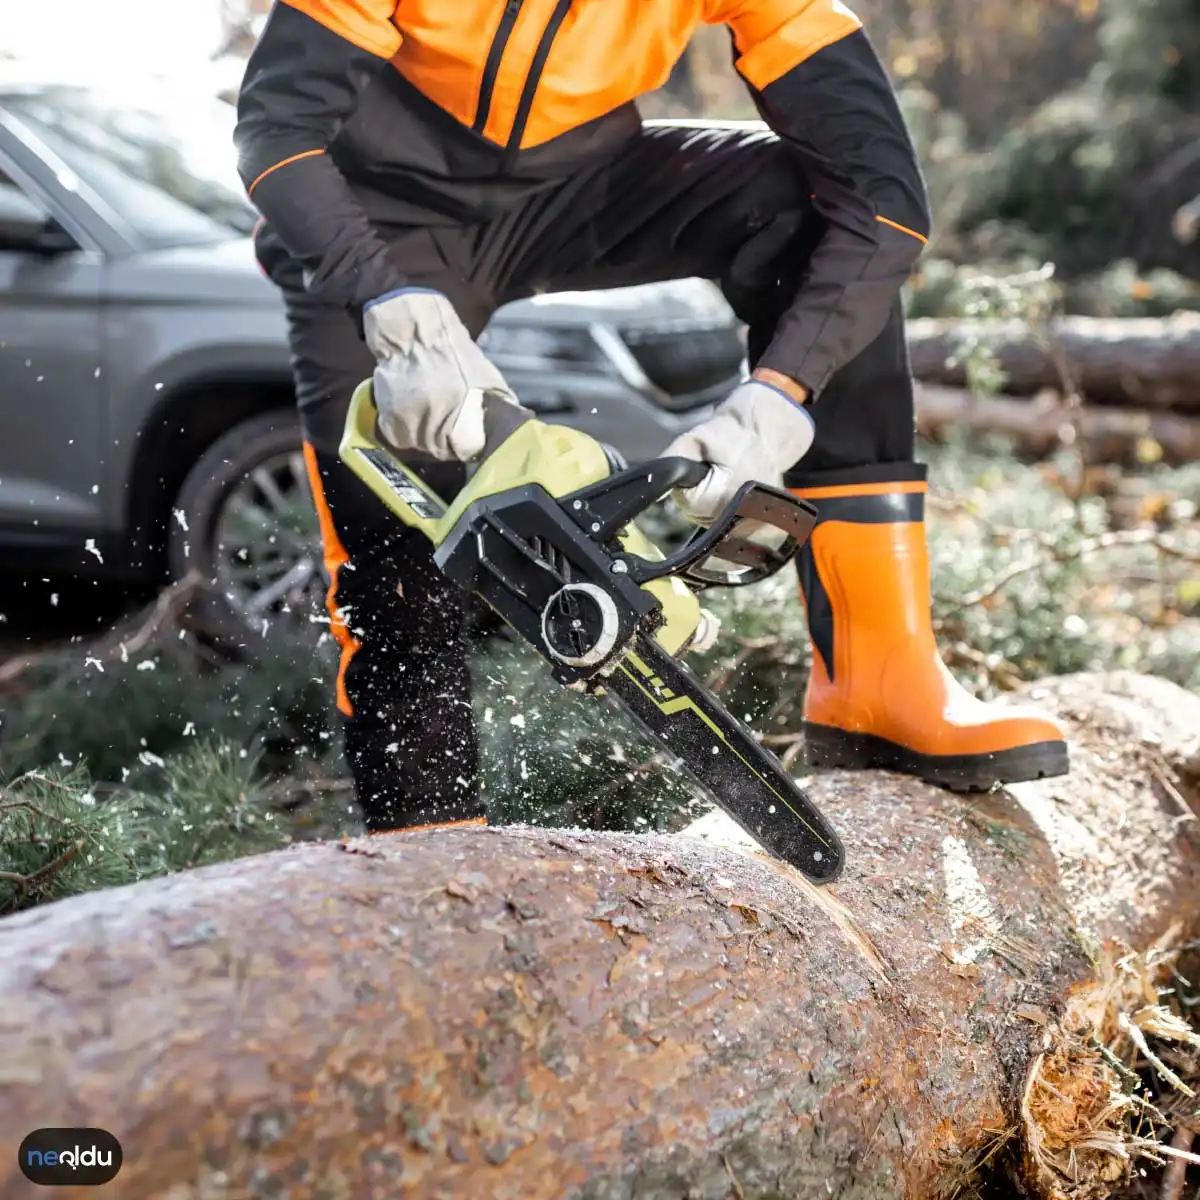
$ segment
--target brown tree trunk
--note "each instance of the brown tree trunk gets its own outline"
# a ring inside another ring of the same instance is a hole
[[[976,396],[965,390],[922,384],[917,387],[917,423],[921,434],[935,435],[954,429],[994,432],[1014,438],[1024,451],[1037,455],[1051,453],[1065,444],[1082,443],[1081,450],[1090,462],[1121,462],[1135,459],[1146,450],[1147,442],[1156,443],[1167,463],[1188,463],[1200,459],[1200,414],[1188,416],[1167,412],[1085,406],[1071,411],[1057,398],[1048,396],[1046,401],[997,396]]]
[[[958,360],[965,331],[991,348],[1008,377],[1005,391],[1027,396],[1046,388],[1064,389],[1063,368],[1066,364],[1075,385],[1087,400],[1102,404],[1200,414],[1200,314],[1181,312],[1168,319],[1105,319],[1070,317],[1059,320],[1052,330],[1057,349],[1053,352],[1021,322],[965,322],[960,319],[922,318],[910,321],[908,333],[913,372],[918,380],[958,387],[966,384],[966,372]]]
[[[807,887],[779,863],[691,838],[492,828],[414,833],[303,847],[56,904],[0,921],[0,1142],[11,1149],[35,1126],[103,1126],[121,1138],[126,1162],[111,1191],[122,1200],[489,1198],[927,1197],[951,1195],[1017,1126],[1028,1065],[1051,1041],[1062,1012],[1090,994],[1102,944],[1139,948],[1200,916],[1200,857],[1182,808],[1197,782],[1180,766],[1200,725],[1200,699],[1164,682],[1123,674],[1044,682],[1035,696],[1071,724],[1074,774],[990,796],[961,797],[884,773],[834,773],[817,778],[811,790],[840,827],[850,850],[845,877],[823,892]],[[0,1196],[35,1197],[9,1151],[0,1157]]]

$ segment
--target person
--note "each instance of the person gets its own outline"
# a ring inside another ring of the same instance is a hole
[[[819,522],[798,563],[814,653],[804,710],[811,763],[830,766],[880,765],[958,787],[982,787],[1066,770],[1064,733],[1036,712],[987,706],[971,697],[945,672],[933,638],[924,522],[925,468],[914,460],[914,410],[900,293],[931,232],[925,183],[892,85],[859,20],[837,0],[299,0],[276,3],[250,58],[239,94],[235,139],[241,175],[262,218],[255,240],[260,265],[285,296],[296,391],[329,572],[331,625],[343,648],[336,689],[358,798],[370,830],[483,819],[463,623],[464,599],[439,575],[422,535],[402,527],[341,463],[336,452],[352,389],[372,374],[383,434],[443,494],[455,494],[485,443],[485,402],[518,403],[475,340],[498,305],[542,291],[616,287],[685,276],[714,279],[747,329],[749,376],[708,419],[668,448],[710,465],[702,484],[677,496],[694,521],[710,520],[744,480],[781,480],[818,506]],[[735,66],[764,120],[723,126],[641,122],[635,100],[663,83],[701,23],[728,27]]]

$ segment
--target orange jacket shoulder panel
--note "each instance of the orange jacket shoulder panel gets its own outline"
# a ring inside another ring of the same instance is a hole
[[[739,56],[736,66],[740,74],[754,87],[761,90],[821,50],[862,28],[861,22],[841,0],[709,0],[706,18],[710,23],[727,23],[733,31]]]
[[[396,8],[396,0],[283,0],[291,7],[303,13],[359,48],[381,58],[391,58],[400,46],[401,36],[393,18]]]
[[[492,45],[499,33],[506,6],[503,2],[483,3],[478,0],[456,0],[455,4],[436,0],[400,0],[396,13],[396,21],[402,33],[402,41],[394,58],[395,67],[424,94],[464,124],[470,126],[475,120],[486,62]]]

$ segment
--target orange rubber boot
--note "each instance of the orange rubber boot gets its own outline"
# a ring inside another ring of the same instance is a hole
[[[924,522],[925,482],[911,479],[898,482],[854,483],[793,489],[818,508],[818,525],[797,560],[814,653],[804,706],[807,759],[812,767],[881,768],[914,775],[932,783],[959,791],[986,790],[995,785],[1063,774],[1069,770],[1067,746],[1062,728],[1034,710],[987,705],[971,696],[950,676],[938,652],[931,624],[929,564]]]

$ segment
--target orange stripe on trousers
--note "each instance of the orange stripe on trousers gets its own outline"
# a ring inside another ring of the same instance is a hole
[[[331,631],[341,648],[339,668],[337,676],[337,707],[344,716],[353,717],[354,711],[345,684],[346,673],[353,656],[361,648],[361,642],[353,636],[337,602],[338,577],[340,568],[349,562],[350,556],[340,539],[326,498],[314,448],[305,441],[303,452],[320,528],[324,552],[324,563],[331,580],[326,599]]]
[[[928,484],[924,481],[900,481],[881,483],[862,483],[856,484],[790,488],[791,493],[801,498],[813,500],[865,496],[874,496],[896,494],[918,494],[927,492]]]

